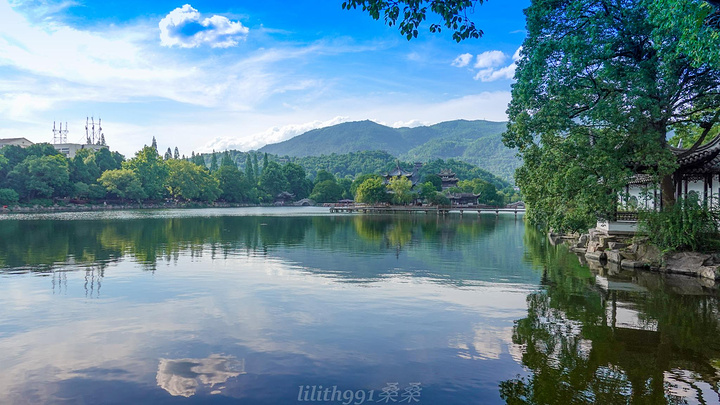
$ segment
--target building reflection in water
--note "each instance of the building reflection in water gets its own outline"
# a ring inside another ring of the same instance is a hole
[[[188,358],[182,359],[160,359],[157,375],[157,384],[173,396],[191,397],[196,394],[199,389],[207,390],[209,394],[220,394],[225,387],[223,384],[229,379],[246,373],[244,359],[237,360],[232,356],[213,354],[207,358],[197,359]]]

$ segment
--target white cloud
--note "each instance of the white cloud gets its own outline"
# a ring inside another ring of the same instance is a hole
[[[258,149],[264,145],[281,142],[314,129],[323,128],[349,121],[349,117],[343,116],[337,116],[329,120],[323,121],[318,120],[297,124],[291,124],[278,127],[272,127],[262,132],[244,138],[236,137],[218,137],[212,140],[202,147],[202,151],[235,149],[244,150]]]
[[[523,48],[521,45],[515,52],[512,57],[513,62],[514,61],[518,61],[521,57],[521,55],[520,54]]]
[[[511,57],[512,61],[511,65],[503,66],[509,56],[498,50],[486,51],[476,56],[476,61],[473,68],[478,70],[474,74],[474,79],[484,82],[489,82],[504,79],[513,80],[517,61],[521,58],[520,53],[523,47],[519,47]],[[468,65],[473,56],[470,54],[462,54],[453,61],[452,65],[458,67],[463,67]]]
[[[484,82],[489,82],[501,79],[513,79],[516,68],[516,64],[514,62],[510,65],[499,69],[483,69],[477,72],[473,79],[478,80]]]
[[[477,55],[476,62],[474,66],[476,69],[491,68],[501,65],[507,57],[504,53],[498,50],[494,50],[492,51],[487,51]]]
[[[472,59],[473,55],[469,53],[459,55],[452,63],[452,66],[459,67],[464,67],[468,65]]]
[[[159,22],[161,44],[168,47],[177,46],[184,48],[192,48],[207,44],[215,48],[224,48],[236,46],[239,40],[245,39],[250,30],[239,22],[230,20],[226,17],[217,15],[203,19],[200,13],[189,4],[186,4],[180,8],[176,8]]]

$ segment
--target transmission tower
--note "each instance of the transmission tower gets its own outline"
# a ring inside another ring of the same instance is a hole
[[[104,135],[102,132],[101,120],[99,117],[97,131],[94,120],[94,117],[86,117],[86,124],[85,128],[86,132],[86,144],[92,144],[105,145]]]
[[[63,131],[62,122],[60,122],[59,127],[59,129],[56,128],[56,123],[54,120],[53,127],[53,143],[56,144],[62,144],[67,143],[67,135],[69,131],[68,132],[67,125],[67,121],[65,124],[65,128]]]

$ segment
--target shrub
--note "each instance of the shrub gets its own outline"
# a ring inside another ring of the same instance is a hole
[[[720,230],[718,226],[720,219],[720,212],[703,204],[699,204],[697,196],[691,194],[686,198],[678,200],[675,205],[659,212],[649,211],[640,212],[639,224],[640,230],[648,235],[650,241],[665,251],[684,250],[701,251],[715,249],[720,247]]]
[[[6,188],[2,188],[4,189],[0,189],[0,205],[5,205],[16,204],[19,199],[19,194],[12,189]]]

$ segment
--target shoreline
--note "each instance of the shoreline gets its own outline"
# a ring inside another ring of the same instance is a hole
[[[31,206],[26,206],[0,207],[0,214],[16,214],[39,213],[68,212],[85,212],[108,211],[137,210],[182,209],[215,208],[265,207],[273,207],[273,205],[253,204],[227,203],[213,203],[209,204],[192,202],[193,203],[175,203],[171,204],[163,203],[107,204],[75,204],[44,206],[39,205]]]
[[[609,235],[591,228],[587,234],[580,235],[576,234],[569,235],[548,233],[548,239],[552,245],[563,244],[582,261],[590,267],[612,267],[618,270],[638,270],[663,274],[672,274],[688,276],[688,280],[695,278],[701,278],[716,287],[720,281],[720,253],[711,254],[698,252],[663,252],[656,246],[649,242],[648,237],[625,235]]]

